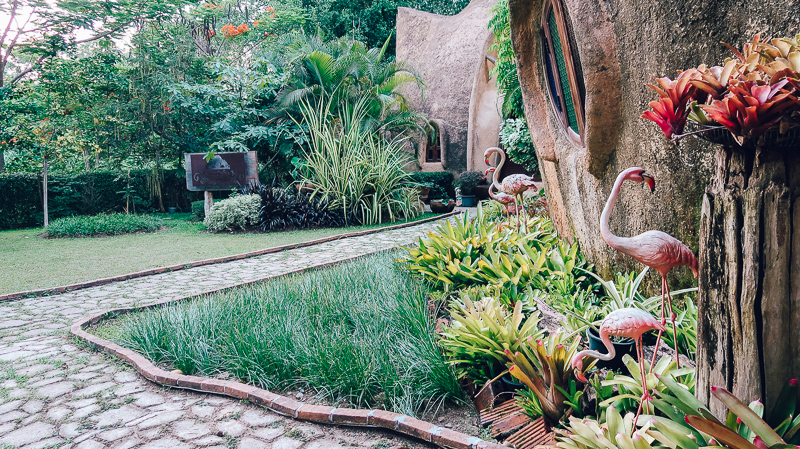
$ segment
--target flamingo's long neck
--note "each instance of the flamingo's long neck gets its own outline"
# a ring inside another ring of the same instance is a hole
[[[493,173],[493,185],[498,191],[502,192],[502,186],[498,180],[498,176],[501,171],[504,164],[506,158],[505,153],[501,150],[498,149],[494,152],[499,153],[500,157],[500,161],[496,169]]]
[[[591,356],[600,360],[609,361],[613,359],[616,355],[616,350],[611,341],[610,336],[607,332],[601,329],[600,334],[600,338],[607,350],[607,354],[603,354],[598,351],[592,350],[585,350],[577,353],[574,357],[574,359],[581,359],[587,356]]]
[[[617,200],[618,195],[622,185],[628,174],[626,170],[619,174],[614,185],[601,216],[600,224],[601,236],[610,246],[618,250],[625,246],[629,239],[617,236],[610,231],[609,222],[609,218]]]

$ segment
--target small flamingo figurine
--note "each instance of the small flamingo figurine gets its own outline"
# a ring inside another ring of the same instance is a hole
[[[665,327],[648,312],[637,308],[622,308],[609,313],[602,322],[599,331],[601,339],[607,350],[607,355],[593,350],[586,350],[578,352],[573,358],[572,363],[578,379],[583,382],[588,382],[582,372],[583,358],[589,356],[606,361],[612,360],[616,355],[616,351],[611,341],[610,335],[632,338],[635,342],[643,392],[637,413],[633,423],[634,431],[636,427],[636,423],[641,412],[643,404],[651,399],[647,386],[645,365],[642,341],[642,335],[651,330],[664,331]]]
[[[680,266],[689,266],[697,279],[698,271],[698,263],[696,257],[687,246],[675,238],[661,231],[651,230],[630,238],[618,237],[611,232],[609,226],[609,217],[615,205],[621,186],[625,180],[631,180],[635,182],[646,182],[652,192],[655,188],[655,182],[653,177],[649,175],[641,167],[630,167],[619,174],[601,216],[600,227],[602,237],[608,245],[633,258],[658,272],[662,278],[662,297],[661,320],[662,325],[666,324],[665,309],[668,304],[674,335],[676,365],[680,367],[675,320],[676,315],[673,309],[667,279],[667,275],[672,268]],[[650,370],[654,366],[663,331],[658,335]]]

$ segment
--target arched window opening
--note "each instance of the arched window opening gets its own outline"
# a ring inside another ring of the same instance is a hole
[[[544,68],[547,76],[548,88],[555,113],[559,118],[565,131],[574,142],[581,143],[584,130],[584,102],[585,94],[579,62],[575,56],[573,39],[560,0],[549,0],[545,6],[542,21]]]
[[[426,139],[425,158],[425,163],[437,163],[442,161],[442,154],[438,127],[434,122],[430,122],[430,128]]]

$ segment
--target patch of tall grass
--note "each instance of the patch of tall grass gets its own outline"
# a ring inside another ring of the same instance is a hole
[[[382,253],[331,267],[232,290],[189,302],[152,309],[121,319],[114,340],[142,353],[155,362],[179,369],[187,374],[215,375],[227,371],[240,379],[270,389],[313,389],[326,401],[360,407],[379,407],[405,414],[423,414],[434,410],[447,401],[462,401],[463,394],[436,341],[434,326],[427,310],[427,286],[411,278],[395,261],[396,253]]]
[[[86,237],[90,236],[131,234],[137,232],[153,232],[163,227],[163,221],[157,216],[115,213],[113,214],[102,214],[91,216],[75,216],[60,218],[52,221],[45,229],[45,237]]]

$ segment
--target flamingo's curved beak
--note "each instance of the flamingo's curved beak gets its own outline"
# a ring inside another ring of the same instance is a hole
[[[649,175],[644,172],[642,172],[641,176],[643,179],[647,184],[651,191],[652,192],[654,192],[655,188],[655,182],[653,177]]]

